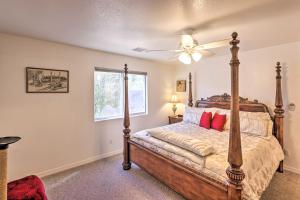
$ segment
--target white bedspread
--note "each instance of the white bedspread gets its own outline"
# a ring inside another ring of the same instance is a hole
[[[141,131],[136,133],[131,136],[132,140],[154,151],[170,158],[187,166],[200,171],[217,180],[223,182],[227,181],[226,169],[229,165],[227,161],[228,151],[229,135],[228,131],[220,132],[211,129],[208,130],[193,124],[183,122],[180,123],[159,127],[165,131],[181,134],[192,137],[196,139],[210,141],[215,151],[214,154],[207,156],[199,156],[192,152],[169,143],[150,136],[147,130]],[[265,138],[242,133],[241,135],[243,158],[243,165],[242,167],[246,176],[243,182],[243,199],[252,200],[258,200],[268,185],[276,170],[280,161],[283,160],[284,156],[283,152],[276,138],[272,136]]]

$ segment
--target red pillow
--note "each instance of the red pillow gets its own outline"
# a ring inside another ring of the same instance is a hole
[[[226,114],[222,115],[218,114],[219,113],[215,113],[212,120],[211,124],[211,128],[212,128],[219,131],[223,131],[225,123],[226,123]]]
[[[210,129],[211,126],[212,114],[211,112],[203,112],[200,120],[200,124],[198,124],[202,127],[207,128],[205,129]]]

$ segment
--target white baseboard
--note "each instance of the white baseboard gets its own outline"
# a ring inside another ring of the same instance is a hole
[[[42,177],[48,176],[53,174],[67,170],[73,168],[90,163],[98,160],[106,158],[112,156],[122,153],[122,151],[124,150],[121,149],[117,150],[107,153],[91,157],[84,160],[68,164],[55,168],[38,173],[37,172],[37,176]]]
[[[285,170],[295,173],[300,174],[300,169],[298,168],[293,167],[289,166],[286,166],[285,164],[284,168]]]

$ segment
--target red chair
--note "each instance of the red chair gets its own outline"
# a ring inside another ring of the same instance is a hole
[[[8,190],[7,199],[10,200],[47,200],[47,197],[45,191],[44,185],[41,179],[34,175],[31,175],[15,181],[8,183]]]

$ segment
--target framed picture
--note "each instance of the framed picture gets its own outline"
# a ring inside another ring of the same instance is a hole
[[[176,92],[186,92],[186,80],[177,80],[176,85]]]
[[[69,71],[65,70],[48,69],[42,68],[38,68],[26,67],[26,92],[29,93],[68,93],[69,91]]]

